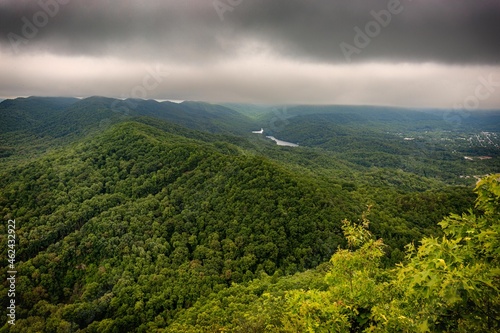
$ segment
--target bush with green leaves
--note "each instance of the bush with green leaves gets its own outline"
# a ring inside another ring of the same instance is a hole
[[[443,231],[443,237],[425,237],[418,248],[413,244],[408,244],[405,261],[393,268],[385,269],[381,264],[385,246],[381,239],[376,239],[368,229],[369,222],[365,214],[358,225],[345,220],[342,228],[348,244],[348,249],[340,249],[332,256],[327,269],[322,276],[324,284],[296,284],[289,288],[282,288],[285,276],[270,284],[269,278],[253,280],[253,288],[236,286],[209,298],[189,310],[190,315],[178,317],[173,327],[181,327],[187,332],[229,331],[234,332],[453,332],[496,332],[500,330],[500,269],[499,265],[500,243],[500,175],[493,175],[480,180],[474,190],[477,194],[476,209],[461,215],[451,214],[439,223]],[[237,312],[233,307],[220,307],[227,299],[239,293],[241,300]],[[213,330],[217,317],[224,318],[217,330]],[[211,318],[211,326],[203,326],[203,318]],[[307,276],[305,272],[295,276],[296,280]],[[261,294],[255,291],[260,284]],[[220,306],[206,306],[216,303]]]

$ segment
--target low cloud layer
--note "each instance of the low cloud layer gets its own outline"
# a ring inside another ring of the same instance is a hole
[[[448,107],[451,103],[467,98],[483,76],[494,82],[500,82],[500,44],[497,39],[500,28],[500,2],[496,0],[457,0],[453,1],[381,0],[370,1],[294,0],[165,0],[140,1],[136,0],[0,0],[0,96],[9,97],[21,95],[103,95],[117,97],[134,93],[145,95],[140,87],[151,66],[169,73],[155,88],[147,91],[147,98],[198,99],[218,101],[374,104]],[[493,95],[481,101],[481,107],[499,108],[500,101]]]

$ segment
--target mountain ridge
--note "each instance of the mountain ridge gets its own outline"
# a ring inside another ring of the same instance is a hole
[[[315,145],[292,148],[276,146],[264,137],[239,128],[234,134],[224,128],[241,118],[234,112],[217,106],[188,102],[183,106],[190,116],[201,114],[207,116],[190,128],[159,118],[163,103],[142,100],[130,114],[120,112],[132,105],[124,101],[95,97],[74,102],[64,109],[65,115],[47,119],[44,125],[27,125],[26,133],[47,141],[21,140],[12,132],[2,134],[3,143],[19,149],[29,149],[31,144],[44,144],[48,149],[20,160],[0,158],[0,207],[3,218],[17,220],[16,267],[20,273],[16,283],[19,290],[16,327],[2,327],[0,331],[24,332],[31,328],[53,333],[62,328],[70,332],[161,331],[189,324],[191,315],[201,318],[200,310],[244,292],[243,305],[258,303],[270,284],[280,295],[301,288],[326,287],[321,278],[329,266],[328,259],[348,243],[342,235],[342,219],[354,220],[369,215],[374,236],[385,239],[384,255],[379,264],[387,268],[405,259],[404,246],[428,236],[442,236],[435,222],[450,212],[461,214],[474,204],[469,186],[451,186],[446,180],[396,168],[354,163],[347,155]],[[341,126],[355,151],[349,152],[356,159],[366,148],[374,147],[373,154],[386,154],[396,160],[412,149],[384,152],[381,148],[353,136],[367,131]],[[477,166],[487,168],[498,163],[493,159],[478,162]],[[4,283],[0,288],[0,302],[8,302]],[[205,119],[211,119],[217,131],[206,131]],[[291,120],[280,133],[284,135],[289,128],[301,128]],[[6,225],[0,227],[0,241],[6,241]],[[380,127],[368,133],[382,140]],[[305,125],[317,118],[312,117],[300,122]],[[318,127],[318,135],[331,135]],[[429,167],[440,169],[436,160]],[[401,139],[398,148],[409,143]],[[210,116],[221,111],[226,116]],[[170,109],[174,117],[179,109]]]

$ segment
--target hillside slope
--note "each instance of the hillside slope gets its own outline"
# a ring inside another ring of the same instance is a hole
[[[152,100],[140,100],[134,99],[122,100],[95,96],[80,100],[73,98],[49,98],[35,97],[6,100],[0,103],[0,158],[12,156],[14,159],[38,155],[54,147],[59,147],[82,138],[89,134],[101,132],[113,124],[130,120],[136,117],[145,116],[166,121],[192,129],[213,133],[238,134],[249,133],[254,126],[251,119],[237,112],[221,106],[204,103],[186,102],[180,104],[169,102],[159,102]]]
[[[194,303],[198,297],[228,286],[233,282],[249,281],[262,272],[287,274],[313,267],[327,259],[341,242],[340,223],[346,212],[362,209],[354,206],[348,192],[330,193],[268,160],[241,154],[235,146],[210,144],[170,134],[144,124],[133,122],[116,125],[95,138],[54,153],[2,175],[0,204],[4,218],[15,218],[18,224],[17,268],[21,273],[18,282],[19,297],[18,320],[14,330],[23,331],[22,327],[42,325],[42,331],[50,332],[61,326],[73,329],[83,329],[89,325],[111,325],[120,331],[144,328],[159,315],[166,321],[177,311]],[[6,302],[6,293],[2,293],[2,305]]]
[[[55,332],[62,330],[73,332],[148,332],[167,327],[172,323],[187,324],[191,315],[238,291],[238,284],[258,298],[270,281],[279,283],[278,296],[287,290],[326,286],[320,277],[327,268],[323,265],[345,241],[341,228],[343,218],[355,220],[370,206],[371,232],[385,243],[381,266],[390,266],[404,259],[404,246],[428,236],[443,236],[435,222],[450,212],[460,214],[473,205],[472,191],[464,186],[449,186],[443,181],[396,168],[357,163],[351,158],[377,146],[373,152],[400,159],[408,150],[385,150],[368,139],[362,144],[355,135],[357,126],[365,123],[363,117],[339,126],[352,141],[344,159],[340,152],[323,147],[278,147],[261,135],[251,134],[237,125],[234,133],[224,129],[241,119],[236,111],[204,103],[185,102],[174,113],[180,119],[194,119],[191,128],[158,119],[165,115],[162,104],[154,101],[134,101],[136,114],[115,111],[125,102],[96,97],[74,102],[53,112],[54,117],[5,134],[2,144],[16,148],[16,154],[29,149],[31,135],[41,151],[33,157],[0,159],[0,209],[4,220],[15,219],[17,224],[16,268],[19,272],[16,327],[3,326],[2,332]],[[1,304],[7,306],[7,282],[0,289]],[[382,141],[387,138],[376,129],[364,133]],[[6,243],[7,228],[1,225],[0,242]],[[317,123],[314,116],[302,122],[306,127]],[[299,123],[290,122],[288,126],[299,129]],[[319,266],[317,270],[293,275]],[[215,126],[214,134],[205,126]],[[204,131],[195,130],[202,122]],[[323,121],[326,129],[333,124]],[[327,133],[319,126],[317,133]]]

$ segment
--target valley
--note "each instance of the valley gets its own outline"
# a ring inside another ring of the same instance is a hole
[[[454,129],[438,115],[413,110],[362,106],[288,106],[278,119],[275,107],[244,105],[221,105],[196,102],[173,103],[144,100],[124,101],[101,97],[81,99],[29,97],[0,102],[1,175],[0,209],[4,220],[17,220],[16,261],[17,270],[16,325],[0,327],[0,332],[208,332],[299,332],[318,325],[360,331],[374,327],[391,332],[393,327],[410,332],[420,325],[445,325],[452,330],[456,321],[440,322],[452,311],[470,326],[486,330],[480,318],[498,318],[498,279],[493,278],[498,266],[497,245],[498,179],[484,176],[500,172],[498,112],[479,113],[470,124]],[[477,236],[464,246],[463,223],[474,219]],[[461,298],[468,288],[447,287],[448,279],[474,284],[477,292]],[[441,317],[435,322],[426,322],[417,313],[418,308]],[[435,271],[439,283],[422,275],[421,267]],[[446,306],[425,292],[450,296]],[[1,284],[0,300],[6,307],[8,285]],[[454,244],[456,256],[448,256],[446,240]],[[1,225],[0,242],[6,244],[7,226]],[[470,263],[463,276],[453,275],[464,270],[460,262]],[[7,248],[2,246],[2,257],[7,257]],[[444,258],[449,268],[439,268]],[[464,312],[478,315],[471,319]],[[251,133],[261,127],[263,133]],[[285,146],[296,141],[299,146]]]

